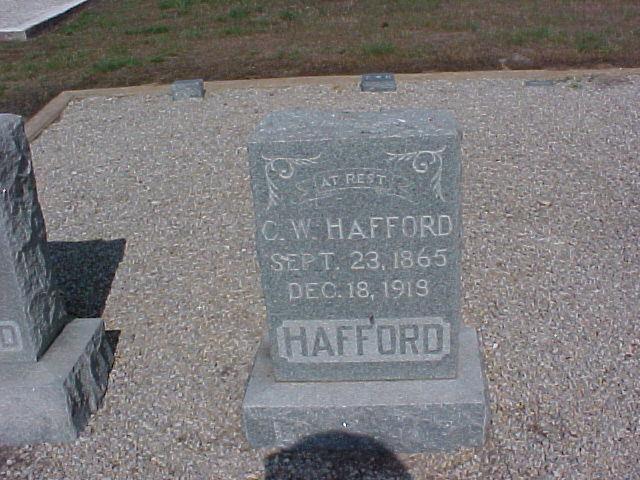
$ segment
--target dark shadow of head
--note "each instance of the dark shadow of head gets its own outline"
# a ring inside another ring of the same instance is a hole
[[[408,480],[412,478],[400,460],[381,443],[367,436],[335,431],[306,437],[290,448],[283,449],[268,456],[265,460],[265,480],[338,480],[347,479]]]
[[[114,240],[98,240],[75,242],[48,242],[48,249],[52,265],[52,272],[54,284],[63,291],[67,311],[71,316],[79,318],[92,318],[101,317],[119,264],[123,258],[126,244],[125,238]]]

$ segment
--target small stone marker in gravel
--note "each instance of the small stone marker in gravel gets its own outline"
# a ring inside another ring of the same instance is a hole
[[[460,325],[460,261],[461,229],[460,204],[460,133],[452,115],[443,111],[404,110],[371,113],[298,111],[275,112],[264,119],[248,143],[256,221],[256,240],[267,312],[268,335],[259,350],[245,396],[244,413],[247,436],[253,446],[289,446],[303,436],[338,430],[368,435],[399,451],[444,449],[483,444],[488,414],[476,332]]]
[[[524,86],[529,87],[550,87],[554,86],[557,82],[556,80],[548,79],[535,79],[531,80],[525,80],[524,82]]]
[[[366,74],[362,75],[360,85],[361,91],[366,92],[383,92],[396,91],[397,88],[394,74],[390,73],[378,73],[376,74]]]
[[[189,98],[203,98],[205,93],[204,88],[204,83],[202,79],[193,79],[191,80],[179,80],[174,82],[171,87],[171,91],[173,100],[179,100]]]
[[[113,359],[112,351],[105,337],[104,325],[101,319],[71,319],[66,315],[60,292],[53,287],[44,220],[38,200],[29,147],[21,117],[0,113],[0,444],[72,441],[98,406],[106,390],[108,375]]]

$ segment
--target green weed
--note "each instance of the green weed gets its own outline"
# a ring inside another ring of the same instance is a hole
[[[121,69],[125,67],[131,67],[135,66],[140,65],[140,61],[131,56],[115,56],[111,57],[105,57],[101,59],[93,65],[93,72],[105,73],[115,71]]]
[[[186,38],[193,39],[197,39],[202,38],[203,34],[202,30],[198,27],[190,27],[180,32],[180,36]]]
[[[164,62],[166,59],[165,55],[159,54],[158,55],[154,55],[149,57],[147,57],[146,61],[150,63],[158,64]]]
[[[453,32],[470,31],[475,32],[479,30],[480,26],[477,22],[470,19],[458,20],[448,19],[444,21],[436,23],[431,19],[426,19],[423,24],[425,27],[430,28]]]
[[[541,26],[543,27],[520,29],[516,30],[511,33],[510,39],[510,43],[521,46],[522,45],[540,42],[551,37],[552,36],[552,32],[550,28],[546,26]]]
[[[34,62],[28,61],[23,64],[23,70],[28,76],[32,76],[36,74],[36,72],[38,72],[40,68],[40,63],[38,62]]]
[[[263,32],[267,31],[271,26],[272,28],[273,22],[266,16],[261,16],[250,21],[253,28],[253,32]]]
[[[242,20],[248,18],[251,12],[248,8],[241,6],[237,6],[239,7],[234,7],[229,10],[228,14],[229,18],[233,19],[234,20]]]
[[[298,17],[298,13],[291,10],[284,10],[279,13],[278,16],[281,20],[290,22],[294,20]]]
[[[170,30],[168,26],[164,25],[154,25],[156,26],[140,27],[125,30],[125,35],[148,35],[168,33]]]
[[[398,5],[404,8],[423,9],[438,9],[441,5],[441,0],[399,0]]]
[[[246,29],[242,27],[235,25],[224,28],[221,33],[226,36],[240,36],[246,34]]]
[[[192,4],[193,4],[194,0],[160,0],[158,5],[161,10],[175,10],[181,13],[187,13]]]
[[[175,0],[177,10],[182,12],[186,12],[192,4],[194,0]]]
[[[108,16],[85,11],[83,11],[70,23],[66,25],[60,30],[63,34],[70,35],[86,31],[90,28],[94,29],[95,27],[104,28],[112,28],[116,26],[117,22],[115,19]]]
[[[74,63],[71,55],[67,55],[66,52],[62,54],[57,54],[52,56],[47,59],[44,63],[45,68],[50,71],[56,71],[71,67]]]
[[[610,44],[606,35],[600,32],[583,32],[576,35],[575,40],[575,48],[580,53],[597,53],[595,52],[603,53],[611,50]]]
[[[72,21],[68,24],[64,26],[61,30],[64,34],[70,35],[81,31],[85,29],[89,26],[94,23],[98,16],[97,14],[91,12],[83,11]]]
[[[281,61],[285,60],[296,61],[300,60],[302,57],[302,52],[298,49],[288,50],[284,49],[280,49],[273,58]]]
[[[299,61],[302,57],[303,56],[301,51],[297,49],[294,49],[290,51],[288,55],[288,58],[293,61]]]
[[[365,55],[374,56],[380,56],[394,53],[396,49],[395,45],[393,43],[386,41],[382,41],[362,45],[362,50]]]

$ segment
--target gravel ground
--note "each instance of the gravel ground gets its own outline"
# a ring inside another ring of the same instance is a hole
[[[0,450],[0,478],[74,479],[179,478],[209,479],[452,478],[640,478],[639,282],[640,200],[640,76],[600,77],[567,80],[548,87],[527,87],[518,79],[415,82],[401,85],[397,94],[362,94],[355,87],[305,86],[267,90],[229,90],[208,94],[205,100],[173,102],[167,97],[90,98],[70,104],[60,122],[53,125],[33,144],[34,163],[50,238],[70,261],[75,250],[95,263],[79,261],[68,275],[83,279],[70,294],[70,307],[77,312],[102,313],[108,329],[120,331],[116,362],[104,406],[77,442],[69,445],[45,445]],[[269,111],[293,107],[370,110],[422,106],[452,109],[463,127],[464,198],[463,319],[480,330],[490,393],[492,422],[486,448],[449,454],[381,455],[254,451],[245,443],[240,423],[243,389],[264,323],[264,310],[254,254],[253,221],[245,143],[254,126]],[[95,305],[93,299],[106,297],[104,277],[115,274],[105,306]],[[97,270],[102,282],[85,280]]]

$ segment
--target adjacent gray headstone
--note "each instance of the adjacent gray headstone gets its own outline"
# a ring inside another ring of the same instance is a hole
[[[403,110],[380,112],[337,112],[293,111],[275,112],[264,119],[249,140],[249,155],[256,220],[256,241],[267,313],[268,339],[256,360],[245,398],[245,424],[250,442],[255,445],[282,445],[305,432],[284,419],[302,416],[307,428],[318,432],[330,428],[353,430],[409,451],[433,448],[426,439],[402,442],[391,432],[405,429],[408,437],[438,430],[438,438],[474,427],[467,441],[452,440],[441,445],[477,445],[485,430],[487,411],[477,341],[472,329],[460,338],[460,263],[462,226],[460,212],[460,132],[451,114],[445,111]],[[381,400],[380,393],[395,391],[400,397],[396,403]],[[436,404],[453,414],[438,418],[431,406]],[[440,391],[443,397],[424,397],[424,391]],[[347,408],[349,395],[359,397],[352,409]],[[325,415],[328,407],[339,409],[339,415]],[[409,393],[420,393],[420,398],[408,400]],[[417,413],[426,417],[414,425]],[[272,419],[272,428],[264,430],[268,419]],[[467,391],[467,398],[454,392]]]
[[[203,98],[205,93],[204,87],[204,83],[202,79],[192,79],[190,80],[179,80],[174,82],[171,87],[171,91],[173,100],[177,100],[189,98]]]
[[[38,199],[29,146],[25,134],[22,119],[16,115],[0,114],[0,386],[0,444],[71,441],[85,425],[89,415],[97,409],[106,390],[109,371],[113,361],[113,354],[105,336],[104,323],[99,319],[71,319],[65,314],[60,293],[53,288],[44,221]]]
[[[360,89],[364,92],[383,92],[396,91],[397,88],[394,74],[390,73],[376,73],[372,74],[365,74],[361,76]]]
[[[23,133],[23,124],[18,116],[0,115],[0,203],[0,292],[0,362],[35,361],[43,354],[68,320],[65,313],[60,294],[52,288],[49,260],[46,251],[46,232],[44,220],[37,196],[35,178],[32,168],[28,143]]]

